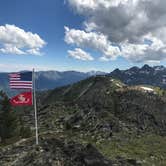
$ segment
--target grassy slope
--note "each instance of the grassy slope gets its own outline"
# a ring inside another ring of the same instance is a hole
[[[122,132],[114,133],[113,137],[109,139],[110,140],[104,138],[99,134],[100,135],[91,134],[79,131],[74,132],[76,131],[71,130],[71,131],[68,130],[64,132],[69,136],[69,137],[80,142],[85,143],[89,143],[89,142],[93,144],[106,156],[110,158],[116,159],[116,157],[120,156],[126,158],[130,158],[139,160],[142,164],[142,165],[149,166],[155,165],[158,166],[165,166],[166,164],[166,137],[155,134],[145,133],[141,135],[137,135],[137,133],[132,133]],[[90,79],[87,80],[78,84],[75,84],[74,87],[69,88],[68,91],[72,91],[72,89],[77,89],[79,92],[83,85],[84,86],[89,84]],[[74,95],[74,100],[77,96],[77,94],[73,94],[69,93],[70,95],[65,94],[65,100],[70,100]],[[111,88],[115,89],[119,88],[116,85],[117,83],[123,85],[121,86],[125,86],[118,81],[114,80],[112,86],[111,84]],[[156,88],[155,90],[160,97],[161,95],[161,90],[163,94],[163,92],[164,91]],[[110,116],[108,119],[111,120],[111,113]]]
[[[75,113],[80,111],[79,108],[71,106],[62,106],[60,102],[63,100],[65,103],[69,101],[79,101],[84,103],[86,95],[84,94],[89,93],[93,95],[92,91],[97,91],[94,93],[98,93],[101,87],[102,91],[106,92],[107,95],[102,95],[98,97],[112,98],[111,97],[114,90],[118,89],[117,83],[123,85],[119,81],[114,80],[111,84],[111,81],[107,78],[103,78],[104,84],[95,83],[99,81],[94,77],[85,80],[71,86],[68,86],[63,88],[59,88],[52,92],[51,92],[49,96],[45,102],[51,104],[46,108],[46,112],[50,112],[47,120],[46,118],[45,126],[40,129],[40,133],[49,130],[56,133],[60,136],[58,137],[64,136],[69,139],[77,141],[84,144],[91,143],[96,146],[99,150],[101,152],[106,156],[112,159],[116,159],[118,156],[128,159],[130,158],[139,160],[143,165],[148,166],[156,165],[157,166],[166,166],[166,137],[155,134],[149,133],[139,134],[132,132],[118,131],[120,132],[114,132],[112,137],[108,138],[103,137],[103,133],[97,132],[98,133],[91,132],[87,132],[81,129],[76,130],[72,129],[66,129],[66,126],[59,121],[62,117],[67,118]],[[99,123],[101,122],[114,121],[115,119],[114,115],[110,112],[107,112],[103,119],[102,117],[97,119]],[[85,128],[92,127],[87,124],[83,127]],[[48,127],[51,123],[53,126],[48,129]],[[58,102],[59,104],[58,106],[54,103]],[[92,88],[88,89],[89,86],[92,86]],[[89,101],[91,98],[89,96]]]

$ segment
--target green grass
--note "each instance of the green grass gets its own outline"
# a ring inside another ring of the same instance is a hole
[[[116,160],[116,157],[122,157],[125,159],[136,159],[136,160],[141,162],[143,166],[165,166],[166,164],[166,137],[164,137],[157,135],[141,135],[143,136],[130,135],[126,133],[116,133],[110,140],[104,139],[98,136],[83,133],[79,133],[70,131],[66,132],[65,133],[66,137],[72,140],[76,141],[85,145],[89,143],[93,144],[103,155],[112,160]]]
[[[142,165],[145,166],[165,166],[166,164],[166,137],[164,137],[157,135],[148,135],[137,136],[136,134],[120,133],[114,133],[113,137],[112,137],[108,140],[109,139],[104,139],[98,135],[91,135],[91,133],[77,132],[75,132],[71,130],[67,130],[60,133],[53,133],[55,134],[57,138],[61,138],[63,135],[63,138],[67,138],[68,140],[72,140],[85,145],[89,143],[93,144],[104,156],[111,159],[112,160],[116,160],[116,156],[117,158],[119,156],[124,158],[125,159],[136,159],[137,161],[141,161]],[[0,148],[1,147],[6,146],[1,144]],[[12,140],[13,143],[17,140]],[[11,139],[10,142],[11,144]]]
[[[165,166],[166,164],[166,137],[163,137],[155,135],[147,135],[140,137],[129,136],[123,135],[117,135],[110,141],[105,140],[100,143],[101,144],[96,144],[97,148],[106,156],[112,159],[114,159],[118,156],[120,156],[126,158],[130,158],[139,160],[143,162],[142,164],[146,166],[152,166],[153,164],[157,166]]]
[[[112,160],[116,160],[116,157],[120,156],[126,159],[135,159],[139,161],[141,161],[143,166],[165,166],[166,164],[166,137],[158,136],[160,135],[150,134],[143,134],[138,136],[136,133],[125,133],[121,132],[117,133],[113,133],[113,138],[112,136],[109,140],[105,138],[102,138],[102,133],[99,132],[95,133],[87,133],[86,131],[80,130],[75,131],[70,130],[66,130],[64,129],[63,133],[59,134],[62,135],[67,138],[75,141],[85,145],[89,143],[93,144],[103,155],[111,159]],[[55,115],[55,119],[60,116],[65,114],[69,115],[78,110],[74,109],[68,108],[66,111],[66,109],[62,111],[62,110],[57,111]],[[109,120],[113,118],[113,115],[110,113],[104,113],[103,111],[103,115],[100,115],[101,121],[103,120],[105,121]]]

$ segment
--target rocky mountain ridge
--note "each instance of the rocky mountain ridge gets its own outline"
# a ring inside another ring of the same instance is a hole
[[[166,88],[166,67],[162,66],[157,66],[151,67],[148,65],[144,65],[142,68],[134,67],[131,68],[126,70],[122,70],[116,69],[112,72],[109,75],[113,77],[114,78],[121,80],[123,82],[128,85],[141,85],[139,84],[155,86],[163,88]]]
[[[56,134],[55,138],[64,138],[64,142],[68,142],[70,140],[78,142],[83,149],[90,144],[105,157],[108,158],[109,165],[128,166],[142,165],[149,166],[153,165],[157,166],[164,165],[166,162],[165,154],[166,144],[166,98],[165,93],[158,93],[155,88],[146,86],[129,86],[109,76],[94,76],[77,83],[63,87],[57,88],[44,94],[38,101],[38,122],[40,135],[47,133],[45,138],[47,143],[49,132]],[[23,108],[22,110],[18,111],[27,125],[29,125],[34,132],[34,112],[32,108]],[[36,152],[32,147],[32,151],[24,156],[18,163],[23,163],[28,156],[28,159],[32,157],[32,160],[28,161],[32,164],[39,159],[41,159],[43,154],[49,154],[52,160],[52,154],[56,155],[59,151],[55,150],[41,153],[36,157]],[[6,164],[5,154],[12,153],[12,149],[2,151],[1,160]],[[79,161],[78,159],[76,164],[69,154],[65,162],[72,160],[72,164],[77,166]],[[14,147],[19,150],[23,145]],[[89,161],[93,166],[97,166],[93,162]],[[54,137],[52,144],[57,142]],[[73,151],[80,154],[74,147]],[[86,165],[84,159],[80,161]],[[40,148],[43,149],[43,142]],[[91,156],[89,151],[87,156]],[[103,157],[98,157],[102,160],[103,162]],[[66,155],[61,153],[61,156]],[[47,161],[43,161],[44,164]],[[53,157],[52,164],[54,161]],[[50,148],[53,149],[47,144]]]
[[[135,126],[134,131],[136,128],[141,131],[147,130],[155,131],[159,133],[161,131],[160,135],[166,133],[166,122],[163,117],[166,117],[166,102],[165,98],[158,95],[154,91],[150,92],[143,89],[142,90],[136,87],[128,87],[122,83],[114,81],[111,77],[103,76],[96,76],[98,77],[93,77],[67,87],[57,89],[53,91],[47,96],[46,103],[51,104],[58,101],[64,103],[63,105],[68,105],[66,106],[74,105],[78,107],[84,111],[76,111],[76,116],[84,118],[87,117],[87,114],[96,113],[97,119],[102,116],[103,112],[112,115],[116,119],[120,119],[117,121],[123,121],[126,125],[130,126],[130,123]],[[85,123],[86,125],[87,120],[84,122],[78,122],[81,123]],[[112,126],[116,125],[118,124],[108,124]]]

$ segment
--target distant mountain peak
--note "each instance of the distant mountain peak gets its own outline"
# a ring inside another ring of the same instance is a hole
[[[129,68],[132,70],[138,70],[140,68],[136,66]]]
[[[129,69],[125,70],[121,70],[117,69],[110,73],[109,75],[112,76],[112,77],[120,80],[126,84],[131,85],[138,85],[142,84],[145,85],[158,86],[162,88],[166,88],[166,68],[163,66],[156,66],[152,67],[146,64],[140,68],[136,67],[133,67]]]
[[[146,64],[140,69],[143,70],[152,70],[153,68],[154,67],[150,67],[150,66]]]
[[[160,70],[161,71],[166,69],[163,65],[159,66],[155,66],[154,69],[156,70]]]
[[[117,68],[112,72],[117,72],[118,73],[122,71],[118,68]]]

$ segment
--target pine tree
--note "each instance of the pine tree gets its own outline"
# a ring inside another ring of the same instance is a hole
[[[18,123],[17,118],[14,112],[11,107],[10,101],[7,95],[2,91],[0,91],[0,137],[2,142],[5,142],[7,138],[11,138],[10,137],[14,136],[14,134],[18,126],[17,121]]]

